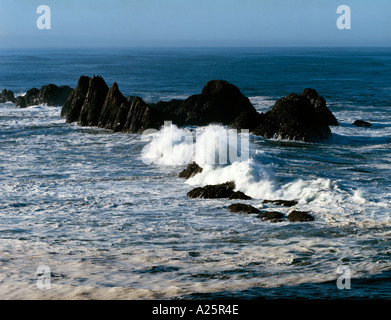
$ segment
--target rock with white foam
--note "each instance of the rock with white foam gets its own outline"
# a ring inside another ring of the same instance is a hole
[[[22,108],[42,104],[46,104],[49,106],[60,106],[64,104],[70,94],[74,90],[68,86],[58,86],[54,84],[49,84],[41,87],[41,89],[33,88],[27,91],[25,95],[17,97],[15,100],[15,104]]]
[[[15,98],[14,94],[11,90],[3,89],[1,93],[0,94],[0,103],[4,103],[8,102],[15,103],[16,98]]]
[[[189,179],[197,174],[202,172],[203,170],[197,163],[193,162],[189,164],[188,164],[186,168],[181,172],[180,172],[178,176],[181,178]]]
[[[235,187],[235,183],[232,181],[221,184],[215,185],[207,185],[203,187],[198,187],[193,189],[187,193],[188,197],[195,198],[203,198],[212,199],[221,198],[236,199],[249,200],[252,198],[239,191],[234,191]]]

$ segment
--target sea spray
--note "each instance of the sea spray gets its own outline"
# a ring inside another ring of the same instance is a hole
[[[146,140],[151,139],[151,142],[144,147],[141,153],[141,160],[146,164],[152,164],[174,166],[187,164],[194,161],[201,165],[226,164],[245,161],[249,160],[249,135],[248,130],[242,130],[238,139],[237,129],[228,129],[219,125],[211,125],[193,130],[189,128],[181,129],[169,122],[165,122],[164,127],[159,131],[153,129],[149,129],[143,132],[141,139]]]
[[[272,169],[262,162],[270,162],[270,156],[261,150],[254,144],[250,146],[247,133],[241,135],[240,140],[225,127],[218,125],[211,125],[195,129],[189,128],[179,128],[167,121],[161,130],[149,130],[143,134],[142,139],[152,139],[143,149],[141,155],[142,161],[146,164],[155,164],[161,166],[175,166],[184,165],[194,161],[203,168],[203,172],[187,180],[188,185],[197,186],[220,184],[229,181],[234,181],[237,189],[256,199],[273,199],[282,198],[288,200],[301,200],[304,204],[312,201],[323,192],[333,189],[333,183],[328,179],[320,178],[307,181],[300,179],[287,183],[282,183],[277,180]],[[240,148],[240,157],[237,156],[237,152]]]

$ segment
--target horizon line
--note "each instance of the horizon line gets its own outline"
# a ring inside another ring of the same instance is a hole
[[[0,50],[6,49],[13,50],[40,49],[44,50],[51,49],[149,49],[201,49],[205,48],[216,49],[222,49],[233,48],[237,49],[244,48],[242,49],[249,48],[260,49],[265,48],[265,49],[269,48],[296,49],[323,49],[332,48],[330,49],[340,48],[342,49],[347,48],[351,49],[358,48],[364,48],[368,49],[373,48],[391,48],[391,44],[389,45],[222,45],[218,46],[206,45],[174,45],[170,46],[154,45],[121,46],[112,46],[108,47],[102,46],[48,46],[16,47],[12,46],[8,47],[4,47],[0,46]]]

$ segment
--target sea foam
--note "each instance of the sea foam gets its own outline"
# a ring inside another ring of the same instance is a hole
[[[144,147],[141,154],[142,161],[147,164],[152,164],[174,166],[187,164],[194,161],[202,166],[208,164],[212,165],[217,164],[225,165],[241,161],[245,161],[249,159],[249,135],[245,133],[239,133],[239,138],[236,129],[227,129],[219,125],[211,125],[204,127],[200,127],[196,129],[188,128],[181,129],[174,125],[165,125],[160,131],[143,134],[141,139],[146,140],[151,139],[151,142]]]
[[[281,182],[277,179],[270,163],[270,156],[264,151],[259,149],[259,145],[247,144],[242,141],[249,137],[241,134],[239,139],[228,139],[227,128],[219,125],[211,125],[194,130],[190,128],[181,128],[174,125],[166,126],[159,131],[145,136],[144,138],[152,139],[150,143],[145,146],[142,152],[142,160],[148,164],[178,166],[187,164],[194,161],[202,167],[203,171],[187,180],[187,184],[194,186],[203,186],[224,183],[228,181],[234,181],[237,189],[256,199],[275,199],[280,198],[288,200],[298,199],[304,203],[308,203],[319,197],[327,197],[331,196],[330,192],[335,189],[335,185],[330,179],[320,178],[309,180],[298,179],[287,183]],[[233,151],[241,154],[233,160],[231,156],[223,157],[229,150]],[[237,141],[241,142],[239,147]],[[222,159],[227,161],[218,161]]]

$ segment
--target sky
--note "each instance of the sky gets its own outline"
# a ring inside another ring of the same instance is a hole
[[[146,47],[251,46],[391,46],[391,0],[204,0],[39,0],[0,0],[0,48],[65,47]],[[336,8],[341,5],[348,5],[351,11],[351,29],[338,30],[336,22],[339,16]],[[51,29],[37,29],[37,19],[42,15],[36,12],[39,5],[47,5],[51,12]]]

